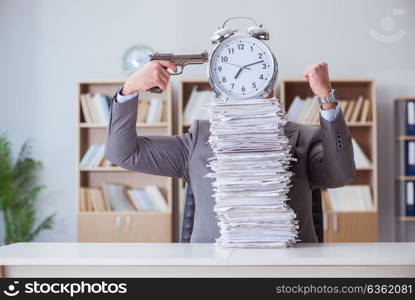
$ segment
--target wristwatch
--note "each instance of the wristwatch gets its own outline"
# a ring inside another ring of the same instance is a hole
[[[324,97],[317,97],[320,104],[320,105],[326,103],[338,103],[339,99],[339,98],[335,89],[332,89],[329,94],[328,96]]]

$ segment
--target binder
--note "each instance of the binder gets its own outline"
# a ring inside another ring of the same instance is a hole
[[[408,176],[415,176],[415,140],[409,140],[411,141],[406,141],[405,161],[405,174]]]
[[[406,119],[407,131],[407,135],[415,135],[415,100],[408,100],[410,101],[406,101]]]
[[[415,181],[409,181],[407,182],[406,183],[406,198],[406,216],[415,216],[415,204],[414,206],[415,196],[414,188],[415,186]]]

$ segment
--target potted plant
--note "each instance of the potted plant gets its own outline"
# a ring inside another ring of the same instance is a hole
[[[34,160],[31,156],[31,143],[27,141],[23,144],[16,160],[13,159],[10,144],[5,134],[0,134],[0,209],[3,214],[3,219],[5,230],[5,235],[4,242],[7,244],[18,242],[27,242],[31,241],[43,230],[52,228],[53,224],[54,215],[50,215],[36,226],[35,211],[35,202],[40,192],[44,189],[44,185],[37,185],[36,180],[36,173],[42,166],[41,162]]]

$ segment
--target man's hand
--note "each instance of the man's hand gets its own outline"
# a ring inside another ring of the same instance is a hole
[[[321,63],[311,65],[306,68],[303,73],[304,78],[309,82],[310,87],[314,94],[321,97],[325,97],[329,95],[329,94],[332,89],[329,78],[328,64],[324,62],[319,62]],[[324,103],[321,108],[325,110],[329,109],[333,109],[336,105],[336,103]]]
[[[168,61],[156,60],[147,63],[144,67],[138,70],[129,77],[124,85],[122,92],[122,96],[130,95],[136,92],[142,92],[154,87],[158,87],[163,90],[166,89],[169,81],[170,75],[166,68],[170,68],[176,72],[177,68],[175,64]]]

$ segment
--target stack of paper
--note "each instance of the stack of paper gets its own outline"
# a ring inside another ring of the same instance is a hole
[[[274,248],[292,245],[297,239],[298,223],[295,219],[296,215],[287,203],[292,173],[289,169],[291,161],[295,160],[290,153],[290,146],[284,132],[286,121],[282,106],[276,99],[223,100],[217,99],[211,103],[208,110],[211,126],[210,130],[211,134],[209,141],[213,151],[213,157],[209,159],[208,165],[213,171],[206,176],[214,178],[213,185],[216,212],[221,235],[216,241],[218,245],[225,247]]]

